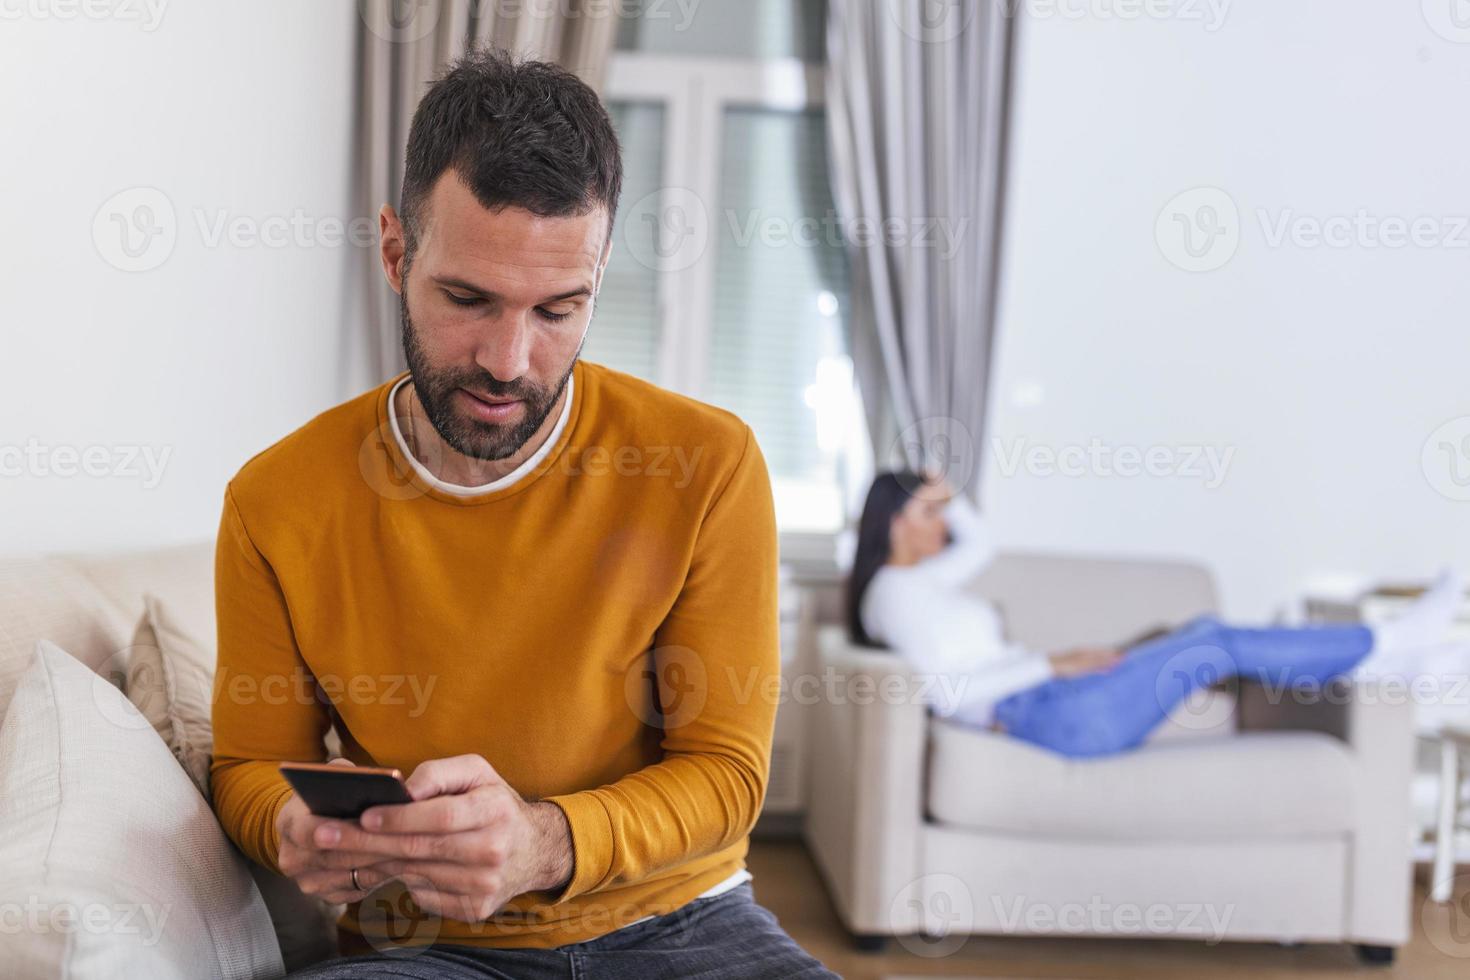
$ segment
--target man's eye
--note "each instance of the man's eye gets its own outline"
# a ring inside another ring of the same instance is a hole
[[[478,305],[483,302],[482,298],[473,296],[460,296],[446,290],[445,294],[448,299],[455,304],[461,306],[470,307]]]
[[[559,313],[554,312],[538,307],[537,312],[546,320],[554,322],[563,320],[571,315],[571,311]]]

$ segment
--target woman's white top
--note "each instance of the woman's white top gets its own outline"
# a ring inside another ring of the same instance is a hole
[[[928,693],[927,701],[940,715],[982,728],[991,725],[994,705],[1010,695],[1042,683],[1054,676],[1048,658],[1005,641],[1002,625],[994,607],[964,588],[993,561],[995,550],[990,532],[977,512],[963,497],[952,497],[943,513],[953,541],[940,552],[911,566],[882,565],[871,581],[859,609],[865,631],[875,640],[882,642],[907,661]]]

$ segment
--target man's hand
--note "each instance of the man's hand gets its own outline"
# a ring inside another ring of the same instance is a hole
[[[322,825],[339,822],[313,815],[299,796],[293,793],[277,816],[276,825],[281,840],[277,862],[283,874],[295,880],[302,889],[310,894],[328,894],[317,889],[324,881],[350,878],[350,869],[355,866],[364,866],[379,859],[377,855],[366,853],[355,854],[344,851],[323,851],[313,843],[314,832]],[[329,901],[342,902],[362,897],[356,892],[351,898],[329,897]],[[349,759],[334,759],[332,765],[353,766]]]
[[[488,918],[518,894],[561,887],[571,876],[573,857],[570,830],[562,810],[553,803],[526,803],[480,755],[466,755],[423,762],[406,781],[414,803],[370,807],[358,822],[312,817],[294,796],[282,811],[281,867],[307,892],[334,902],[355,901],[387,881],[399,878],[425,912],[471,922]],[[355,867],[361,890],[352,888],[351,871]]]
[[[1072,677],[1109,670],[1122,659],[1122,651],[1115,648],[1101,647],[1084,647],[1073,649],[1050,655],[1049,658],[1053,672],[1059,677]]]

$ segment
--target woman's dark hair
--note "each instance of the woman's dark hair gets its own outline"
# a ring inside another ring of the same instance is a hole
[[[861,606],[866,591],[877,571],[887,562],[890,555],[890,531],[892,521],[912,497],[913,491],[925,482],[920,474],[910,471],[883,472],[876,476],[868,492],[858,527],[858,536],[852,569],[846,584],[846,611],[848,631],[852,642],[863,646],[886,648],[886,644],[879,642],[868,635],[861,621]]]
[[[405,228],[406,263],[412,260],[428,194],[446,170],[453,169],[487,210],[513,205],[544,217],[584,215],[601,205],[607,211],[609,235],[620,195],[622,167],[619,144],[608,115],[594,91],[572,73],[551,63],[517,59],[501,49],[472,48],[432,85],[417,106],[409,131],[399,210]]]

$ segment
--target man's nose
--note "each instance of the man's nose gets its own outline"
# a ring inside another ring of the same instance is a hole
[[[527,374],[529,370],[534,336],[525,314],[517,312],[506,312],[491,325],[476,354],[476,363],[501,382],[509,383]]]

